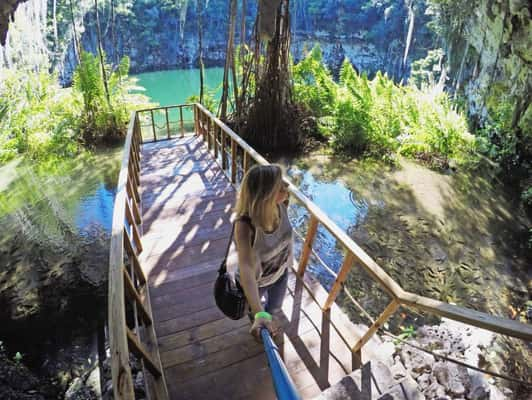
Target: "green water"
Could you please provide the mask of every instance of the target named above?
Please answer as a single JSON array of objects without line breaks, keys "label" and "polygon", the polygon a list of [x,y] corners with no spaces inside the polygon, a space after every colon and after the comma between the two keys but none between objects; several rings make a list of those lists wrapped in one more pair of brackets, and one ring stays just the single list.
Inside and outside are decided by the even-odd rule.
[{"label": "green water", "polygon": [[[153,101],[162,106],[166,106],[187,103],[187,100],[190,96],[199,94],[200,81],[199,78],[199,69],[188,69],[184,70],[171,70],[142,73],[134,76],[138,79],[138,84],[146,89],[144,93]],[[223,68],[207,68],[205,71],[205,89],[209,91],[214,91],[216,96],[220,96],[220,87],[223,77]]]}]

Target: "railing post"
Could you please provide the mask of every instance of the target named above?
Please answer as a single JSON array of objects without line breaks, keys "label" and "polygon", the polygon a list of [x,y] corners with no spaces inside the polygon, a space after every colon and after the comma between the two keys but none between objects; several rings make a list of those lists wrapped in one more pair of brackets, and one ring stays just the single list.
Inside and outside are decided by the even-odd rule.
[{"label": "railing post", "polygon": [[227,167],[227,158],[225,149],[226,137],[226,133],[224,129],[221,129],[221,142],[222,162],[222,170],[226,171],[225,170]]},{"label": "railing post", "polygon": [[386,308],[375,322],[371,326],[366,333],[360,338],[352,349],[352,352],[355,353],[359,352],[362,348],[371,338],[376,332],[389,318],[395,311],[399,308],[400,304],[398,300],[394,299]]},{"label": "railing post", "polygon": [[207,117],[207,127],[206,131],[208,150],[210,153],[211,149],[211,133],[210,135],[211,127],[211,122],[210,118]]},{"label": "railing post", "polygon": [[218,156],[218,132],[219,128],[217,124],[214,123],[214,120],[212,124],[213,126],[212,132],[213,134],[214,154],[214,159],[217,160]]},{"label": "railing post", "polygon": [[311,252],[314,239],[317,231],[318,225],[318,219],[313,215],[311,215],[306,237],[301,256],[298,268],[298,276],[303,277]]},{"label": "railing post", "polygon": [[248,152],[244,149],[243,150],[244,153],[243,158],[243,166],[244,174],[247,173],[247,172],[249,168],[249,156]]},{"label": "railing post", "polygon": [[199,124],[198,119],[199,121],[198,114],[198,109],[197,104],[195,104],[193,105],[194,119],[194,124],[195,134],[198,135],[200,134],[199,129]]},{"label": "railing post", "polygon": [[349,251],[348,251],[341,268],[338,274],[334,284],[324,305],[323,308],[324,311],[330,309],[336,298],[341,289],[343,283],[346,279],[351,268],[355,260],[353,254]]},{"label": "railing post", "polygon": [[167,127],[167,137],[169,140],[171,136],[170,133],[170,129],[168,113],[168,108],[165,108],[166,123]]},{"label": "railing post", "polygon": [[232,137],[231,138],[231,181],[234,185],[236,183],[237,169],[237,158],[236,143]]},{"label": "railing post", "polygon": [[185,133],[184,129],[183,112],[182,106],[179,107],[180,113],[180,121],[181,137],[184,137],[184,133]]},{"label": "railing post", "polygon": [[150,110],[152,126],[153,135],[154,139],[154,141],[157,141],[155,126],[155,124],[153,110]]}]

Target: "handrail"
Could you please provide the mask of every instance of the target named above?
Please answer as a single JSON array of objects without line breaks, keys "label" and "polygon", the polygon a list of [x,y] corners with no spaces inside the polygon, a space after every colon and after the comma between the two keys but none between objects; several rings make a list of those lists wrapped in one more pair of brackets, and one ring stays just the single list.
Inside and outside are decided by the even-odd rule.
[{"label": "handrail", "polygon": [[279,350],[273,341],[267,329],[262,328],[260,333],[268,360],[272,377],[274,387],[278,400],[299,400],[301,399],[293,382],[279,353]]},{"label": "handrail", "polygon": [[[462,322],[498,333],[532,342],[532,326],[527,324],[454,305],[410,293],[406,291],[396,282],[361,248],[318,207],[287,179],[291,195],[309,211],[311,224],[314,219],[317,224],[321,225],[333,235],[344,247],[346,251],[346,257],[352,257],[352,262],[344,262],[331,291],[333,293],[322,307],[325,311],[334,302],[338,287],[341,287],[347,273],[354,264],[358,265],[392,297],[392,302],[377,321],[369,328],[368,333],[373,333],[388,320],[400,306],[405,306]],[[200,121],[205,117],[221,129],[231,142],[231,148],[238,144],[244,153],[244,158],[251,157],[257,164],[266,165],[270,163],[257,152],[231,129],[200,104],[195,103],[195,114]],[[308,230],[305,246],[312,248],[313,236],[316,232],[316,228]],[[208,129],[200,128],[199,132],[209,140],[215,134],[208,123]],[[307,260],[301,259],[298,272],[302,276],[305,272],[308,255]],[[360,348],[362,343],[357,343],[352,350]],[[234,183],[234,171],[231,167],[232,182]],[[236,154],[236,150],[231,149],[232,154]],[[360,342],[369,338],[363,337]]]},{"label": "handrail", "polygon": [[[111,369],[114,398],[122,400],[135,400],[135,392],[130,363],[130,352],[138,356],[144,371],[145,387],[149,398],[165,400],[169,399],[155,334],[148,285],[139,261],[139,256],[142,251],[142,244],[141,240],[142,226],[140,187],[140,158],[141,130],[137,112],[133,112],[129,121],[114,205],[109,261],[108,318],[109,338],[111,354]],[[126,299],[130,306],[131,313],[126,319]],[[125,256],[127,256],[129,268],[124,263]]]}]

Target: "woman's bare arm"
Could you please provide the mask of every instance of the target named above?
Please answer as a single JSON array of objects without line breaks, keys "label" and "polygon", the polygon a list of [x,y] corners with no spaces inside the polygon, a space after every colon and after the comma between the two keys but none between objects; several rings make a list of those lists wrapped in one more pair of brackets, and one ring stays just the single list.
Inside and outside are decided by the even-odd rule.
[{"label": "woman's bare arm", "polygon": [[256,278],[255,264],[253,258],[251,243],[253,232],[249,225],[240,221],[237,221],[235,227],[235,236],[238,255],[238,262],[240,277],[240,283],[243,289],[251,309],[252,315],[254,315],[258,312],[264,310],[260,301],[258,286]]}]

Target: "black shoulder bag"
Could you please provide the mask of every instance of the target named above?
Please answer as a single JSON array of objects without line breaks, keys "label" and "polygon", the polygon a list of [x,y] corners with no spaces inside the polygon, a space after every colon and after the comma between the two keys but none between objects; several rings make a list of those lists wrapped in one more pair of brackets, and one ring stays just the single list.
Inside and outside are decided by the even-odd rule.
[{"label": "black shoulder bag", "polygon": [[[214,295],[216,304],[221,311],[228,317],[234,320],[240,320],[245,314],[247,306],[247,301],[243,290],[238,280],[235,280],[236,286],[227,272],[226,265],[230,247],[233,240],[235,226],[236,220],[233,224],[229,241],[224,258],[218,271],[218,276],[215,282],[214,289]],[[249,217],[241,217],[241,220],[246,221],[254,231],[254,228],[251,224]]]}]

